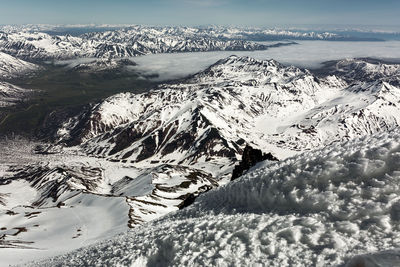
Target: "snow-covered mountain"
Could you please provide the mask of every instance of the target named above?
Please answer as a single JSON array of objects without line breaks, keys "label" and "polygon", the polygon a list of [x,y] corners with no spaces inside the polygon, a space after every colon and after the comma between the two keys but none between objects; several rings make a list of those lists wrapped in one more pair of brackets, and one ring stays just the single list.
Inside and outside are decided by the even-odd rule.
[{"label": "snow-covered mountain", "polygon": [[[137,25],[114,30],[91,32],[75,36],[66,33],[57,35],[46,33],[51,31],[51,25],[26,25],[21,27],[9,26],[2,26],[0,33],[0,50],[23,59],[49,60],[53,59],[90,58],[115,58],[132,57],[142,55],[160,53],[192,52],[207,51],[248,51],[268,49],[269,45],[257,43],[254,41],[277,40],[351,40],[352,38],[331,33],[301,32],[271,29],[220,27],[154,27]],[[271,46],[294,44],[290,43],[275,44]]]},{"label": "snow-covered mountain", "polygon": [[240,40],[221,40],[213,37],[191,36],[182,36],[175,32],[156,32],[124,31],[111,31],[102,33],[86,34],[81,36],[61,35],[56,36],[41,32],[26,32],[0,33],[0,50],[17,57],[25,59],[38,59],[43,60],[52,59],[89,58],[111,58],[132,57],[146,54],[184,52],[213,51],[254,50],[263,50],[268,48],[268,45],[259,44],[252,42]]},{"label": "snow-covered mountain", "polygon": [[128,59],[114,59],[110,58],[106,59],[101,58],[99,59],[93,59],[92,61],[80,63],[71,67],[70,69],[71,71],[84,72],[90,72],[90,73],[106,71],[114,71],[118,70],[122,71],[129,67],[130,66],[134,66],[137,64],[136,63]]},{"label": "snow-covered mountain", "polygon": [[45,32],[52,33],[75,32],[82,32],[86,31],[91,33],[108,31],[113,30],[129,30],[142,33],[162,33],[167,31],[179,35],[192,36],[192,35],[212,37],[226,39],[234,39],[262,41],[267,40],[286,40],[290,39],[295,40],[378,40],[371,38],[362,38],[351,35],[351,31],[339,31],[339,33],[335,33],[321,30],[317,31],[313,31],[309,29],[294,29],[268,28],[215,26],[188,27],[178,26],[156,26],[134,25],[96,25],[92,24],[88,25],[68,25],[28,24],[26,25],[0,25],[0,30],[7,33],[24,32]]},{"label": "snow-covered mountain", "polygon": [[336,62],[328,68],[331,74],[339,75],[351,83],[362,81],[367,82],[383,81],[395,86],[400,86],[400,64],[387,64],[380,62],[382,61],[366,58],[364,59],[351,59],[341,60]]},{"label": "snow-covered mountain", "polygon": [[[33,91],[31,90],[24,89],[6,82],[1,82],[0,80],[0,108],[14,105],[22,101],[28,97]],[[1,116],[1,112],[0,110],[0,114]]]},{"label": "snow-covered mountain", "polygon": [[[270,152],[280,160],[296,154],[330,145],[336,149],[342,141],[398,128],[400,117],[400,90],[395,82],[395,70],[387,72],[378,70],[394,69],[397,65],[372,63],[361,60],[348,61],[347,65],[364,66],[370,67],[357,67],[357,75],[349,76],[348,72],[339,70],[327,75],[315,74],[307,70],[285,66],[273,60],[257,60],[247,57],[231,56],[218,62],[207,69],[186,79],[161,85],[152,91],[141,94],[123,93],[110,97],[74,118],[67,119],[57,133],[56,144],[35,148],[36,153],[26,153],[34,149],[17,148],[0,157],[3,161],[1,172],[3,214],[11,215],[2,224],[6,226],[1,242],[9,247],[22,246],[44,249],[41,255],[53,255],[58,252],[48,248],[54,240],[63,239],[68,243],[67,250],[81,246],[80,240],[89,244],[105,237],[101,231],[82,231],[91,219],[109,222],[103,230],[109,229],[113,233],[150,221],[187,206],[198,195],[228,182],[234,165],[240,160],[242,151],[247,144],[266,152]],[[71,213],[76,214],[78,218],[85,217],[80,221],[67,221],[56,227],[50,223],[53,216],[67,216]],[[11,192],[17,186],[32,194],[19,204]],[[103,205],[103,201],[115,202],[124,219],[116,218],[106,210],[111,206]],[[95,203],[97,215],[90,213],[91,218],[82,215],[90,203]],[[297,230],[282,233],[283,239],[302,237]],[[51,229],[48,240],[46,244],[40,237],[44,229]],[[337,237],[327,237],[326,248],[332,247]],[[57,235],[58,227],[69,229],[61,236]],[[313,160],[311,152],[304,155],[304,160]],[[303,158],[299,156],[293,160],[287,160],[289,165]],[[368,79],[369,74],[375,73],[376,80]],[[278,173],[281,164],[271,169]],[[334,149],[326,155],[334,158]],[[295,170],[286,178],[295,177]],[[154,240],[150,234],[149,245]],[[35,216],[23,216],[34,212]],[[274,250],[280,246],[274,243]],[[15,232],[22,228],[26,231]],[[317,243],[309,241],[317,247]]]},{"label": "snow-covered mountain", "polygon": [[[52,266],[56,265],[87,266],[119,265],[124,266],[195,266],[200,265],[217,266],[221,265],[244,266],[255,265],[266,266],[343,266],[352,256],[363,253],[391,249],[398,246],[400,225],[399,216],[400,131],[396,131],[381,133],[354,141],[343,142],[331,145],[323,149],[305,153],[274,164],[264,162],[236,181],[200,196],[194,205],[114,238],[52,259],[35,263],[33,266]],[[378,266],[396,266],[398,262],[398,254],[387,253],[390,257],[381,254],[374,257],[363,257],[365,266],[377,266],[373,263],[390,264]],[[361,266],[353,259],[348,266]]]},{"label": "snow-covered mountain", "polygon": [[[22,75],[28,75],[40,69],[40,67],[36,65],[16,58],[7,54],[0,52],[0,107],[4,107],[16,104],[26,98],[32,91],[24,89],[4,81],[7,80],[13,79]],[[0,118],[1,116],[1,110],[0,112]]]},{"label": "snow-covered mountain", "polygon": [[[345,138],[352,138],[379,131],[383,129],[388,130],[398,126],[400,90],[392,80],[400,78],[398,74],[379,72],[380,76],[373,81],[366,78],[369,70],[359,70],[357,76],[348,81],[349,73],[324,76],[317,76],[308,71],[293,67],[286,67],[273,60],[261,61],[246,57],[232,56],[218,62],[206,70],[186,80],[175,83],[164,84],[149,93],[137,94],[124,93],[111,97],[94,107],[86,119],[71,118],[59,132],[59,141],[68,144],[80,143],[87,153],[116,160],[177,162],[192,165],[204,156],[209,161],[218,158],[238,158],[244,143],[252,144],[267,152],[272,151],[282,158],[287,151],[301,151],[318,147]],[[376,68],[394,68],[399,65],[380,65]]]},{"label": "snow-covered mountain", "polygon": [[25,75],[37,70],[40,68],[36,65],[16,58],[12,56],[5,53],[0,52],[0,80],[5,80],[13,78],[20,75]]},{"label": "snow-covered mountain", "polygon": [[[185,166],[190,170],[202,170],[222,184],[229,180],[233,165],[239,160],[244,146],[248,144],[275,155],[281,159],[296,153],[321,147],[345,139],[351,139],[376,132],[392,130],[400,125],[400,89],[384,81],[349,83],[337,76],[317,77],[308,71],[293,67],[286,67],[273,60],[261,61],[246,57],[232,56],[218,62],[206,70],[184,81],[162,85],[149,93],[137,94],[124,93],[109,98],[95,107],[87,114],[68,120],[58,132],[59,145],[71,145],[83,154],[119,162],[128,162],[137,166],[158,166],[167,164],[173,168],[177,166]],[[391,73],[381,78],[391,77]],[[150,196],[158,193],[152,192]]]}]

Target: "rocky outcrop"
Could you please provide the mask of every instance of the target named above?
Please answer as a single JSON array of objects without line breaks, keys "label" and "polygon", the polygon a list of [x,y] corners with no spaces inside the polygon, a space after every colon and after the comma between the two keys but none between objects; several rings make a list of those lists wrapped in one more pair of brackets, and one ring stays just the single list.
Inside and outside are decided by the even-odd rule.
[{"label": "rocky outcrop", "polygon": [[233,169],[231,180],[235,180],[236,179],[242,175],[248,170],[259,162],[266,160],[274,161],[278,161],[278,159],[270,153],[265,154],[261,150],[252,148],[251,146],[247,145],[243,151],[242,159],[240,163],[239,164],[235,166],[234,171]]}]

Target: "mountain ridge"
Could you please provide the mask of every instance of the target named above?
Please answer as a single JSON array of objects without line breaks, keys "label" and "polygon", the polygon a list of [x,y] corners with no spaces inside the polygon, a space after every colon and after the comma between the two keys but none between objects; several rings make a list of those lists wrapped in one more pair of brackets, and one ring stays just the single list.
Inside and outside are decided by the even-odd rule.
[{"label": "mountain ridge", "polygon": [[[33,238],[41,229],[34,228],[31,219],[22,215],[35,211],[34,203],[44,209],[33,220],[49,227],[46,217],[56,209],[58,214],[75,211],[79,212],[87,199],[99,205],[108,199],[118,204],[126,219],[123,225],[110,223],[109,228],[124,229],[138,226],[180,209],[195,196],[225,184],[230,180],[232,171],[240,159],[246,145],[252,146],[281,160],[293,161],[293,156],[327,146],[334,147],[344,141],[398,128],[400,115],[400,90],[396,84],[397,72],[395,68],[370,63],[364,64],[357,59],[339,64],[358,70],[349,76],[339,70],[325,75],[316,74],[309,70],[283,65],[273,60],[258,60],[248,57],[231,56],[186,79],[162,84],[149,92],[140,94],[122,93],[110,97],[94,105],[78,116],[65,119],[63,126],[58,129],[55,143],[42,144],[34,149],[18,148],[4,159],[1,183],[11,189],[18,186],[33,195],[21,206],[8,209],[16,213],[20,225],[26,225],[28,232],[15,239],[15,231],[8,229],[3,239],[14,244],[12,240],[36,240],[35,246],[41,246],[41,241]],[[0,195],[2,203],[13,203],[13,195]],[[367,78],[369,74],[380,78],[372,82]],[[96,232],[88,231],[83,237],[95,236]],[[67,243],[78,248],[75,238]],[[97,218],[103,218],[104,214],[99,207]],[[272,171],[279,165],[266,163]],[[22,162],[14,162],[19,156]],[[52,240],[58,237],[55,233]],[[38,167],[32,168],[33,163]]]}]

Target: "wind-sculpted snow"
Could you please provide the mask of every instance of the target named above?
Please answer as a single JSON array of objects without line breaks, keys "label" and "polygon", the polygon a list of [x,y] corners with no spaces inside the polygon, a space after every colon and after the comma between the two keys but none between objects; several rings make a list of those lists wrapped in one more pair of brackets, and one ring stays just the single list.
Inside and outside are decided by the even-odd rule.
[{"label": "wind-sculpted snow", "polygon": [[397,248],[400,236],[399,188],[400,170],[400,133],[398,129],[358,140],[335,144],[323,149],[305,153],[275,164],[263,163],[254,168],[248,173],[234,182],[204,194],[198,198],[195,204],[183,210],[101,243],[36,264],[38,266],[52,266],[57,265],[80,266],[86,265],[155,266],[159,265],[178,266],[190,265],[229,266],[267,265],[272,266],[331,266],[345,263],[354,255]]}]

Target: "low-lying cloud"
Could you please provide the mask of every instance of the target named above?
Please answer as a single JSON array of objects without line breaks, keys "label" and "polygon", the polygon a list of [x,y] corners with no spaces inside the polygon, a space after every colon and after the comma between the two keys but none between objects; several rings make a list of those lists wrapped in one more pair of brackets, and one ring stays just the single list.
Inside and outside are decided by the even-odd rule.
[{"label": "low-lying cloud", "polygon": [[349,58],[366,57],[371,57],[385,59],[400,59],[400,41],[376,42],[341,42],[319,41],[299,41],[297,45],[278,47],[263,51],[242,51],[234,52],[230,51],[214,52],[181,53],[177,54],[160,54],[138,57],[131,59],[139,64],[133,68],[145,75],[158,75],[158,81],[182,78],[203,70],[220,59],[233,55],[253,57],[257,59],[274,59],[286,65],[293,65],[305,68],[318,68],[325,61]]}]

